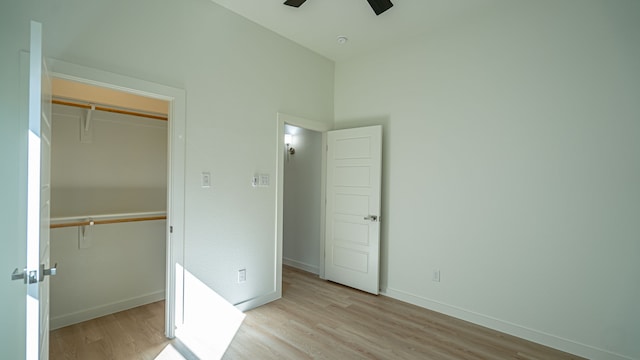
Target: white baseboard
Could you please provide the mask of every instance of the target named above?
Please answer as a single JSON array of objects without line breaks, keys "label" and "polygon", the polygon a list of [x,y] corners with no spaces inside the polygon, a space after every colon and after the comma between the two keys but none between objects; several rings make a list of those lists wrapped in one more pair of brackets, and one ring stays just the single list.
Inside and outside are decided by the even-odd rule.
[{"label": "white baseboard", "polygon": [[50,322],[50,329],[53,330],[92,319],[144,305],[165,299],[165,293],[164,289],[159,291],[119,301],[101,305],[67,314],[51,317]]},{"label": "white baseboard", "polygon": [[283,258],[283,264],[286,265],[306,271],[317,275],[319,274],[319,267],[308,264],[295,260],[288,258]]},{"label": "white baseboard", "polygon": [[247,311],[266,304],[281,298],[281,295],[276,292],[278,291],[274,291],[267,294],[243,301],[234,305],[237,309],[243,312]]},{"label": "white baseboard", "polygon": [[463,320],[511,335],[569,353],[590,359],[613,360],[633,360],[632,358],[588,345],[569,340],[488,316],[457,307],[446,304],[403,291],[391,288],[387,288],[379,294],[386,296],[418,306]]}]

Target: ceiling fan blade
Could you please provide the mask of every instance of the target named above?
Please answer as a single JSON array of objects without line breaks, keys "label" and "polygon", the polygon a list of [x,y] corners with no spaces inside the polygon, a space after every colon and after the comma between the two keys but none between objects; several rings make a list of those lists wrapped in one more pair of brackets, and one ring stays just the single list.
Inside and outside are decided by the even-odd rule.
[{"label": "ceiling fan blade", "polygon": [[284,2],[284,4],[289,6],[296,7],[296,8],[302,5],[306,0],[288,0]]},{"label": "ceiling fan blade", "polygon": [[376,14],[376,15],[380,15],[381,14],[393,6],[393,5],[390,0],[367,0],[372,8]]}]

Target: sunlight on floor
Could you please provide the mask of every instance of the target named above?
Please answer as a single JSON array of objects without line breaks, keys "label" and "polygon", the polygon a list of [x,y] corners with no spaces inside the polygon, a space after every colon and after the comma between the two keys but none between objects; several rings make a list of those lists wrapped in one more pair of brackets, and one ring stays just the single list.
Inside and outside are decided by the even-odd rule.
[{"label": "sunlight on floor", "polygon": [[183,269],[178,269],[178,275],[184,270],[184,324],[178,326],[176,330],[176,338],[179,342],[176,347],[172,346],[173,350],[168,347],[163,352],[167,351],[168,356],[175,352],[179,356],[186,357],[163,358],[156,359],[188,359],[192,356],[202,359],[220,359],[224,354],[246,316],[188,271]]},{"label": "sunlight on floor", "polygon": [[185,357],[181,355],[179,351],[175,349],[173,345],[170,344],[165,347],[161,353],[156,356],[154,360],[186,360],[186,358]]}]

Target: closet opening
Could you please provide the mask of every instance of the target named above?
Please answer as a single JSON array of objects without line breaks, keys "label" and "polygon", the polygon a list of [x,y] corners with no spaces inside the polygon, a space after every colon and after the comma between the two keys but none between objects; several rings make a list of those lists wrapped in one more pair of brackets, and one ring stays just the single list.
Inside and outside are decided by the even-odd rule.
[{"label": "closet opening", "polygon": [[85,321],[143,305],[158,303],[153,307],[159,315],[157,327],[158,336],[165,336],[165,306],[161,302],[165,300],[167,284],[167,213],[169,158],[169,101],[156,99],[130,93],[60,78],[53,78],[51,161],[51,260],[59,263],[57,276],[51,278],[50,305],[50,329],[54,330]]}]

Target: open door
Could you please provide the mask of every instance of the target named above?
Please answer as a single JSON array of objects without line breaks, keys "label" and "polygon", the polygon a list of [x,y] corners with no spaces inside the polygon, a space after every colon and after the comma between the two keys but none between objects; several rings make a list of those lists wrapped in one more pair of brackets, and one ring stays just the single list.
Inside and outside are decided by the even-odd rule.
[{"label": "open door", "polygon": [[42,54],[42,25],[32,21],[29,62],[29,120],[27,196],[27,266],[30,275],[36,271],[36,276],[28,275],[27,304],[27,359],[48,359],[49,349],[49,282],[48,275],[55,275],[56,267],[50,268],[49,259],[50,183],[51,115],[51,83]]},{"label": "open door", "polygon": [[42,54],[42,24],[31,21],[30,53],[22,55],[21,64],[21,75],[23,83],[28,85],[28,101],[24,102],[24,114],[28,114],[27,165],[27,221],[26,238],[17,239],[26,247],[26,267],[15,269],[11,276],[12,280],[22,281],[26,286],[26,317],[20,321],[26,321],[26,331],[20,336],[26,345],[25,354],[27,359],[48,359],[49,307],[49,286],[48,275],[55,275],[55,268],[49,267],[49,248],[50,154],[51,127],[50,123],[51,105],[51,95],[50,81]]},{"label": "open door", "polygon": [[381,191],[381,156],[382,126],[377,126],[331,131],[327,133],[326,227],[325,236],[325,275],[326,279],[375,294],[379,292],[380,207]]}]

